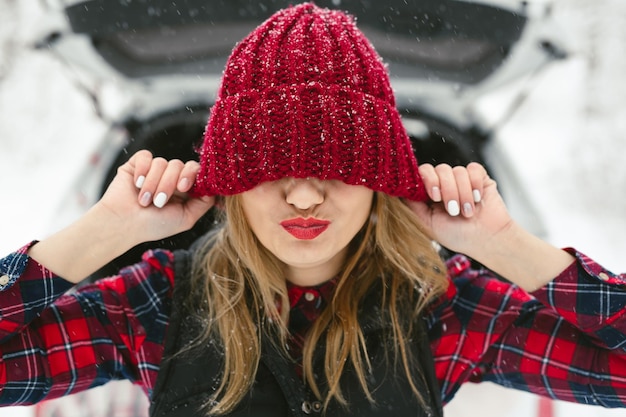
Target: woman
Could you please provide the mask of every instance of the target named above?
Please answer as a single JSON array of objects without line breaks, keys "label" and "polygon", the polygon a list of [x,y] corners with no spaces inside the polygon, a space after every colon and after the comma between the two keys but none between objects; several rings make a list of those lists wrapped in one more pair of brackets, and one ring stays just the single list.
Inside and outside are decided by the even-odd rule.
[{"label": "woman", "polygon": [[[142,150],[123,165],[102,199],[80,220],[49,238],[29,244],[0,261],[0,404],[27,404],[88,389],[114,379],[127,378],[144,387],[151,398],[152,416],[236,415],[438,415],[463,382],[487,380],[557,398],[620,408],[626,406],[625,277],[611,274],[577,251],[557,249],[521,229],[509,216],[494,183],[478,163],[460,167],[418,165],[399,117],[384,64],[348,16],[307,3],[277,12],[237,45],[228,61],[216,103],[211,112],[198,162],[165,161]],[[73,285],[138,243],[160,239],[188,229],[215,204],[223,211],[223,224],[187,251],[153,251],[117,276],[68,292]],[[453,251],[468,255],[491,270],[471,270],[467,256],[457,255],[443,262],[432,240]],[[496,280],[492,270],[516,285]]]}]

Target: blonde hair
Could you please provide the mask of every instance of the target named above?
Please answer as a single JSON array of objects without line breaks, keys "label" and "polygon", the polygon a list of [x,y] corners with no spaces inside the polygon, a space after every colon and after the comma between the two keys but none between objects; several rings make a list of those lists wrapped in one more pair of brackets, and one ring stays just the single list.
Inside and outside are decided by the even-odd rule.
[{"label": "blonde hair", "polygon": [[[411,388],[419,400],[425,402],[410,371],[413,359],[406,344],[414,333],[412,326],[426,305],[446,290],[447,284],[444,264],[417,218],[400,199],[376,192],[370,218],[350,244],[349,252],[331,301],[309,331],[303,350],[303,377],[326,408],[332,399],[343,405],[348,405],[338,384],[347,362],[352,364],[364,393],[370,401],[374,401],[366,379],[367,372],[371,367],[363,333],[358,320],[359,307],[368,292],[375,284],[383,282],[381,305],[391,320],[392,358],[401,361]],[[202,321],[208,324],[193,346],[217,339],[222,344],[224,359],[220,385],[207,406],[209,414],[224,414],[230,411],[242,400],[254,381],[261,355],[261,341],[264,332],[280,346],[285,346],[289,336],[288,327],[289,305],[286,283],[279,260],[260,244],[248,225],[238,195],[225,198],[225,225],[198,253],[194,263],[191,294],[200,294],[203,301]],[[324,363],[327,391],[322,394],[315,379],[312,365],[315,347],[324,336],[326,348]]]}]

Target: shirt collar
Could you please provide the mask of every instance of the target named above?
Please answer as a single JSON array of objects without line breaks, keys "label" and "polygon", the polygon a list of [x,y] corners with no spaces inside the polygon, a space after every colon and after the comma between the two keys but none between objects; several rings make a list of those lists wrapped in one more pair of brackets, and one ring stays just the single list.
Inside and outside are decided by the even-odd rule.
[{"label": "shirt collar", "polygon": [[[321,297],[324,304],[330,303],[338,282],[338,277],[335,277],[316,286],[299,286],[287,281],[288,296],[291,308],[293,308],[303,300],[309,301]],[[313,297],[309,300],[307,300],[307,297]]]}]

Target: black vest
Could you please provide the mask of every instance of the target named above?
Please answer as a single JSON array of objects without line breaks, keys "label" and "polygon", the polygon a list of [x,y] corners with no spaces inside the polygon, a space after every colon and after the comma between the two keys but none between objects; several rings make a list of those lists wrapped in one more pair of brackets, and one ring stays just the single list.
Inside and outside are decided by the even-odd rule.
[{"label": "black vest", "polygon": [[[189,289],[191,254],[187,251],[176,251],[176,281],[171,315],[167,333],[164,356],[152,397],[150,412],[150,417],[205,417],[206,413],[200,410],[218,386],[221,372],[221,349],[219,344],[207,344],[201,354],[189,353],[172,356],[190,343],[201,329],[201,325],[187,312],[183,304]],[[366,399],[353,372],[345,371],[341,381],[342,392],[350,405],[348,410],[331,401],[326,416],[396,416],[443,417],[439,386],[435,377],[433,360],[423,323],[421,323],[420,339],[413,352],[416,358],[415,371],[424,378],[415,378],[428,406],[424,407],[411,391],[401,364],[394,368],[394,360],[385,358],[383,333],[384,325],[376,308],[371,308],[362,324],[373,369],[367,380],[375,400],[373,404]],[[268,341],[262,341],[262,358],[253,386],[230,416],[241,416],[304,417],[308,415],[322,415],[321,404],[297,375],[293,362]],[[319,347],[315,364],[318,368],[323,362],[323,347]]]}]

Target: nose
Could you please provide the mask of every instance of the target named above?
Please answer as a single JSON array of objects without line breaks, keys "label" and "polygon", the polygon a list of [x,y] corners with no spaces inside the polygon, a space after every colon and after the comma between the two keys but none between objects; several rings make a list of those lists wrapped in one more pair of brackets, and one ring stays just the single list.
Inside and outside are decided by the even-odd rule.
[{"label": "nose", "polygon": [[287,203],[300,210],[308,210],[320,204],[324,201],[324,188],[321,180],[314,178],[289,178],[285,192],[285,198]]}]

